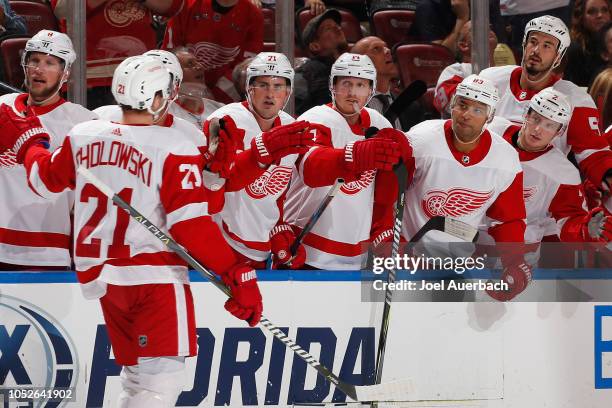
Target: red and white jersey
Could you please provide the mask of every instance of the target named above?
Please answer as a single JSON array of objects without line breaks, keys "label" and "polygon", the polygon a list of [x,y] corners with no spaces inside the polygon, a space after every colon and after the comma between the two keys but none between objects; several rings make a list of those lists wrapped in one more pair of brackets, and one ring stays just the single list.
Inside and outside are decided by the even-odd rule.
[{"label": "red and white jersey", "polygon": [[[369,241],[372,223],[376,170],[363,172],[358,180],[344,183],[319,219],[310,233],[305,236],[303,243],[306,249],[306,264],[322,269],[344,270],[360,269],[365,256],[364,251]],[[315,138],[317,144],[343,149],[349,142],[363,140],[365,130],[372,126],[380,129],[392,127],[388,120],[375,110],[365,107],[361,112],[361,124],[351,127],[344,117],[329,105],[315,106],[303,114],[298,119],[320,124],[330,130],[325,135],[317,131]],[[299,163],[298,172],[293,175],[285,204],[285,220],[298,229],[303,228],[332,186],[315,187],[306,179],[304,170],[314,150],[319,147],[313,147]]]},{"label": "red and white jersey", "polygon": [[433,104],[436,109],[445,117],[450,117],[450,102],[456,90],[457,85],[466,77],[472,74],[472,67],[471,63],[455,63],[443,69],[437,82]]},{"label": "red and white jersey", "polygon": [[170,49],[180,46],[189,47],[199,61],[205,68],[205,80],[207,87],[214,93],[214,99],[225,103],[229,103],[240,100],[240,96],[234,87],[231,74],[234,66],[246,58],[254,56],[263,50],[263,31],[264,25],[262,11],[249,0],[238,0],[237,4],[224,14],[218,12],[213,9],[212,0],[190,0],[179,14],[169,20],[163,43],[163,49]]},{"label": "red and white jersey", "polygon": [[169,111],[174,117],[182,119],[194,125],[199,129],[202,129],[204,123],[211,113],[223,106],[224,104],[207,98],[203,98],[203,110],[198,113],[193,113],[184,108],[178,101],[176,101],[170,105]]},{"label": "red and white jersey", "polygon": [[[446,216],[455,218],[476,227],[485,223],[489,224],[489,230],[496,240],[508,242],[523,242],[525,210],[522,195],[522,171],[516,151],[498,135],[485,130],[480,139],[478,146],[469,153],[461,153],[454,147],[451,120],[429,120],[414,127],[406,134],[413,149],[415,168],[412,181],[407,190],[402,232],[407,239],[415,235],[432,216]],[[460,240],[439,231],[432,231],[423,237],[422,242],[452,242]]]},{"label": "red and white jersey", "polygon": [[[570,122],[565,132],[554,140],[554,145],[566,154],[573,152],[583,173],[598,187],[601,183],[605,172],[612,167],[612,153],[607,142],[600,132],[598,125],[599,113],[591,96],[571,82],[563,80],[552,76],[549,86],[564,94],[568,99],[573,108]],[[501,116],[517,124],[522,124],[523,117],[528,108],[531,98],[538,92],[522,89],[520,85],[520,80],[522,68],[517,66],[504,66],[485,69],[479,75],[494,82],[500,92],[500,100],[496,108],[496,116]]]},{"label": "red and white jersey", "polygon": [[[154,238],[124,210],[116,206],[100,191],[74,171],[79,165],[87,168],[104,183],[158,227],[167,234],[176,224],[207,215],[207,204],[201,177],[202,159],[197,147],[175,129],[156,126],[128,126],[97,119],[75,126],[64,140],[62,147],[55,151],[49,160],[32,160],[29,151],[26,161],[31,188],[43,196],[52,196],[59,191],[74,189],[75,197],[74,220],[74,259],[78,279],[87,298],[95,298],[104,295],[106,284],[133,285],[156,283],[188,283],[187,268],[183,261],[160,241]],[[38,154],[49,154],[45,151]]]},{"label": "red and white jersey", "polygon": [[[298,155],[292,154],[282,158],[279,165],[270,165],[262,175],[244,188],[237,191],[226,191],[224,195],[224,205],[222,211],[214,216],[226,240],[235,250],[249,258],[258,261],[262,261],[268,258],[271,249],[269,238],[270,232],[283,216],[282,209],[285,193],[288,187]],[[251,140],[262,133],[254,115],[250,110],[246,102],[225,105],[211,114],[208,119],[230,116],[239,130],[244,130],[243,145],[238,147],[239,152],[250,148]],[[274,126],[292,123],[294,119],[284,111],[280,111],[275,121]]]},{"label": "red and white jersey", "polygon": [[[53,199],[48,200],[37,195],[28,187],[25,167],[16,163],[14,154],[8,151],[0,154],[0,183],[2,190],[0,201],[0,262],[21,265],[54,266],[70,266],[71,262],[69,250],[70,246],[70,230],[71,222],[70,215],[74,196],[69,193],[56,195]],[[50,145],[52,149],[56,148],[74,125],[96,118],[95,114],[79,105],[68,102],[62,99],[55,104],[43,107],[26,107],[28,94],[15,94],[0,95],[0,105],[7,104],[19,113],[26,112],[37,115],[50,136]]]},{"label": "red and white jersey", "polygon": [[[170,113],[168,113],[162,126],[172,128],[180,132],[188,138],[193,143],[200,148],[207,145],[207,143],[202,131],[202,127],[197,128],[187,121],[177,117]],[[122,111],[120,105],[107,105],[96,108],[93,112],[97,114],[101,119],[118,123],[122,122]]]},{"label": "red and white jersey", "polygon": [[[538,152],[528,152],[517,148],[516,141],[520,127],[509,122],[503,123],[496,120],[492,127],[496,128],[506,141],[517,150],[523,171],[523,194],[527,215],[525,237],[525,243],[539,243],[545,235],[558,235],[564,238],[563,228],[569,218],[576,217],[584,218],[587,214],[587,209],[580,176],[578,170],[559,149],[552,146],[545,150]],[[577,240],[572,236],[572,241]]]}]

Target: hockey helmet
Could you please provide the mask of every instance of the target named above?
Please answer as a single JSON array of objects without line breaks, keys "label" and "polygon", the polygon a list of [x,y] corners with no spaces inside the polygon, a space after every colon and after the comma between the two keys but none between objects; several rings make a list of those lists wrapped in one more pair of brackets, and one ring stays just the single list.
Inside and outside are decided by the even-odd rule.
[{"label": "hockey helmet", "polygon": [[548,15],[544,15],[533,19],[528,22],[524,30],[523,43],[523,50],[525,47],[531,31],[536,31],[551,35],[559,40],[559,43],[557,51],[557,57],[553,64],[553,68],[558,66],[570,45],[571,40],[568,28],[562,20],[556,17]]},{"label": "hockey helmet", "polygon": [[453,105],[457,97],[462,97],[485,104],[489,107],[488,116],[489,122],[493,118],[496,106],[500,99],[499,96],[497,87],[490,81],[477,75],[473,74],[465,78],[461,83],[457,85],[456,91],[451,102],[451,106]]},{"label": "hockey helmet", "polygon": [[165,50],[156,49],[145,52],[142,56],[151,56],[157,58],[164,63],[166,68],[172,75],[174,84],[177,90],[180,86],[182,82],[183,78],[183,71],[179,61],[177,57],[171,52]]},{"label": "hockey helmet", "polygon": [[550,87],[544,89],[534,96],[530,101],[529,108],[533,110],[548,119],[561,124],[565,128],[569,122],[572,112],[572,108],[566,96],[560,92]]}]

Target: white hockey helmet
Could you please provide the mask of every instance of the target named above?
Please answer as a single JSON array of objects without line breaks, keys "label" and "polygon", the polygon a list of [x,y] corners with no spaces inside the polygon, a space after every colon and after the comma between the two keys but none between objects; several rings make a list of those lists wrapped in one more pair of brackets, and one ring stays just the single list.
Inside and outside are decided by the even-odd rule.
[{"label": "white hockey helmet", "polygon": [[292,90],[294,79],[294,70],[286,56],[282,53],[270,52],[261,52],[255,56],[246,69],[246,81],[245,88],[248,89],[251,79],[258,76],[276,76],[285,78],[289,80]]},{"label": "white hockey helmet", "polygon": [[165,50],[156,49],[150,50],[142,54],[144,56],[151,56],[157,58],[164,63],[166,67],[171,74],[172,75],[174,84],[177,90],[180,86],[182,82],[183,78],[183,71],[179,61],[177,57],[171,52]]},{"label": "white hockey helmet", "polygon": [[76,54],[73,47],[72,42],[66,34],[50,30],[41,30],[27,41],[21,60],[22,66],[25,66],[28,54],[32,52],[38,52],[54,56],[64,61],[65,65],[64,71],[68,71],[76,59]]},{"label": "white hockey helmet", "polygon": [[[113,78],[111,91],[116,100],[119,105],[127,106],[133,109],[142,110],[146,109],[150,113],[157,116],[167,105],[168,100],[170,96],[172,84],[172,75],[163,62],[157,58],[152,56],[134,56],[126,59],[116,68]],[[151,110],[154,99],[157,92],[161,92],[162,96],[165,101],[164,105],[156,111]]]},{"label": "white hockey helmet", "polygon": [[562,20],[556,17],[548,15],[537,17],[529,21],[525,27],[523,41],[523,51],[525,48],[530,32],[536,31],[551,35],[559,40],[559,43],[557,51],[557,57],[553,64],[553,68],[558,66],[570,45],[571,40],[568,28]]},{"label": "white hockey helmet", "polygon": [[563,128],[567,126],[570,120],[572,109],[571,105],[565,95],[551,87],[543,89],[530,100],[529,109],[531,109],[548,119],[561,124]]},{"label": "white hockey helmet", "polygon": [[497,87],[490,81],[475,74],[473,74],[463,79],[461,83],[457,85],[456,91],[451,102],[451,106],[453,105],[457,97],[462,97],[485,104],[489,107],[488,116],[489,122],[493,118],[496,106],[500,99]]},{"label": "white hockey helmet", "polygon": [[332,65],[329,82],[330,91],[333,87],[335,78],[340,76],[349,77],[365,78],[372,81],[372,93],[376,88],[376,69],[369,56],[365,55],[349,53],[343,53]]}]

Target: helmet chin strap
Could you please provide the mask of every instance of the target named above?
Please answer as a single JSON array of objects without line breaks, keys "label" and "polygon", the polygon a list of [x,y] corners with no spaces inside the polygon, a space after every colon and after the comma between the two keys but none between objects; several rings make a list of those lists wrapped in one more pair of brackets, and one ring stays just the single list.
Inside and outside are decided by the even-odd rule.
[{"label": "helmet chin strap", "polygon": [[153,115],[153,123],[156,124],[160,121],[158,120],[163,117],[169,108],[170,104],[168,99],[166,99],[161,107],[155,111],[151,109],[151,107],[147,108],[147,112]]},{"label": "helmet chin strap", "polygon": [[[363,107],[360,108],[358,104],[354,101],[353,106],[354,112],[349,114],[348,113],[344,113],[337,105],[335,99],[335,92],[332,88],[330,90],[332,97],[332,105],[336,111],[346,118],[350,118],[360,114]],[[368,99],[364,105],[364,108],[366,104],[367,105],[373,96],[372,92],[368,98]]]},{"label": "helmet chin strap", "polygon": [[[47,103],[57,95],[58,95],[64,83],[67,82],[67,70],[65,67],[64,71],[55,91],[47,98],[42,101],[36,101],[31,97],[31,93],[29,99],[32,105],[38,106],[42,106]],[[24,65],[24,81],[26,86],[29,91],[30,88],[30,82]]]},{"label": "helmet chin strap", "polygon": [[[556,62],[558,57],[557,57],[550,67],[546,72],[540,79],[534,80],[533,80],[529,78],[529,74],[527,74],[527,76],[530,82],[538,84],[548,78],[548,75],[560,64],[560,60],[558,63]],[[525,64],[525,55],[523,52],[523,56],[521,61],[521,65],[522,69],[526,71]]]},{"label": "helmet chin strap", "polygon": [[253,102],[252,104],[252,100],[249,89],[248,91],[247,89],[247,94],[246,99],[247,97],[248,107],[249,111],[255,115],[258,118],[267,123],[269,123],[273,122],[278,118],[280,111],[284,109],[286,106],[288,102],[291,95],[292,89],[291,91],[287,97],[283,106],[272,118],[265,118],[258,113],[255,108]]}]

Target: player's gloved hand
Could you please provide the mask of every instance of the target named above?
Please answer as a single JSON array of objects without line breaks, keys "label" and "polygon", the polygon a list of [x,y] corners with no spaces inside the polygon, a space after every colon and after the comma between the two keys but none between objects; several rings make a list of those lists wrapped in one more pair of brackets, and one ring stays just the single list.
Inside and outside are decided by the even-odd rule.
[{"label": "player's gloved hand", "polygon": [[37,144],[42,144],[48,148],[49,146],[50,137],[46,130],[42,126],[37,116],[20,117],[13,109],[5,104],[0,105],[0,153],[10,149],[16,156],[17,163],[22,164],[25,158],[25,154],[30,146]]},{"label": "player's gloved hand", "polygon": [[371,238],[372,244],[372,254],[377,257],[387,257],[391,256],[391,248],[393,240],[393,230],[389,228],[381,231],[377,231]]},{"label": "player's gloved hand", "polygon": [[251,144],[251,149],[254,154],[256,160],[261,164],[266,166],[274,163],[278,163],[283,157],[292,154],[301,154],[306,152],[314,143],[313,136],[309,131],[309,123],[306,121],[298,121],[290,124],[274,127],[270,131],[264,132],[252,139]]},{"label": "player's gloved hand", "polygon": [[306,258],[306,252],[304,247],[301,243],[297,249],[295,256],[293,258],[290,251],[291,245],[295,242],[296,237],[291,227],[287,224],[279,224],[274,227],[270,233],[270,239],[272,255],[272,261],[273,269],[278,269],[279,266],[286,267],[293,269],[299,269],[304,265]]},{"label": "player's gloved hand", "polygon": [[591,209],[602,206],[603,195],[602,191],[595,186],[592,182],[587,179],[583,182],[583,186],[585,194],[585,198],[587,203],[587,208]]},{"label": "player's gloved hand", "polygon": [[378,169],[383,170],[391,170],[395,164],[399,163],[400,153],[399,144],[392,140],[375,137],[375,138],[350,142],[344,147],[344,161],[346,169],[356,173],[360,173],[365,171]]},{"label": "player's gloved hand", "polygon": [[223,178],[229,178],[229,174],[234,162],[236,154],[236,142],[230,135],[221,125],[227,123],[222,119],[214,118],[206,122],[204,126],[207,137],[207,146],[203,153],[205,161],[205,168],[211,172],[217,174]]},{"label": "player's gloved hand", "polygon": [[413,151],[411,146],[406,136],[402,131],[392,128],[384,128],[379,130],[376,136],[378,138],[388,139],[393,141],[397,143],[399,147],[400,151],[400,157],[404,163],[408,163],[413,157]]},{"label": "player's gloved hand", "polygon": [[597,242],[608,242],[612,241],[612,216],[606,215],[604,209],[600,207],[591,210],[587,216],[584,219],[582,230],[582,234],[586,241]]},{"label": "player's gloved hand", "polygon": [[249,326],[253,327],[258,324],[261,318],[263,308],[262,299],[258,286],[256,274],[255,270],[248,266],[243,264],[236,264],[229,269],[222,277],[223,282],[230,288],[232,295],[225,303],[225,309],[239,319],[247,321]]},{"label": "player's gloved hand", "polygon": [[501,290],[497,291],[491,290],[487,290],[487,294],[498,301],[510,301],[525,290],[532,279],[532,268],[527,264],[523,262],[521,264],[508,267],[502,272],[501,281],[508,284],[508,290]]}]

